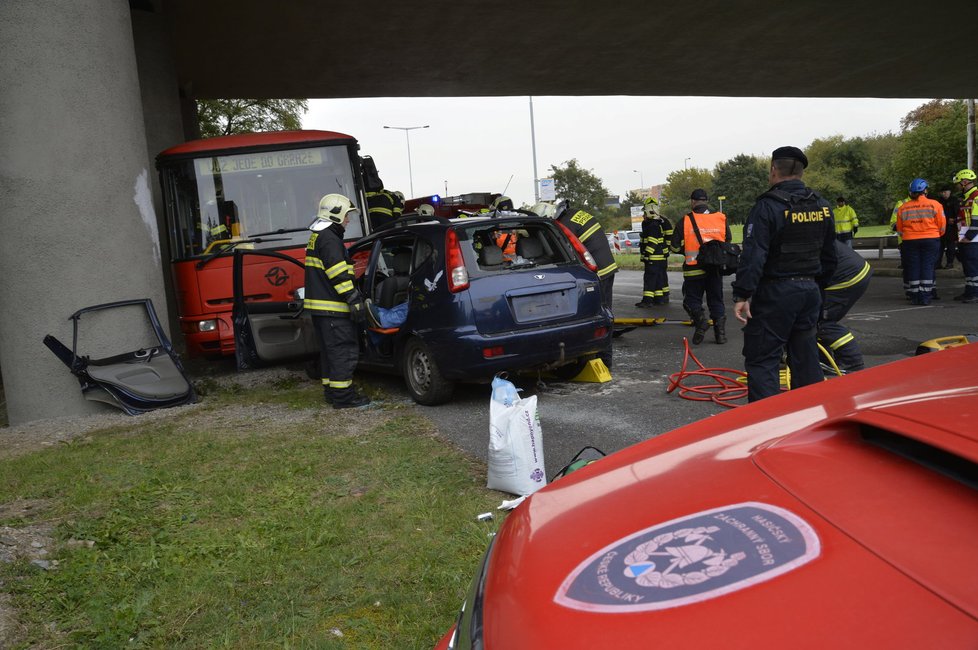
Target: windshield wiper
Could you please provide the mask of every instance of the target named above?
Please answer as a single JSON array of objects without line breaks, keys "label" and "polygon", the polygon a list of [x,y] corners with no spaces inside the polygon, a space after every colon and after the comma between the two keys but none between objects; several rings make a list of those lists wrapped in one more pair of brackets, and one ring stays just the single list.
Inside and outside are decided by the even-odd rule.
[{"label": "windshield wiper", "polygon": [[282,234],[308,231],[308,228],[298,228],[286,229],[282,228],[273,231],[261,233],[257,233],[251,236],[251,238],[277,234]]},{"label": "windshield wiper", "polygon": [[220,250],[210,254],[199,260],[196,265],[197,270],[201,269],[214,259],[224,254],[231,253],[239,244],[268,242],[279,241],[289,241],[289,238],[272,238],[250,237],[248,238],[226,243]]}]

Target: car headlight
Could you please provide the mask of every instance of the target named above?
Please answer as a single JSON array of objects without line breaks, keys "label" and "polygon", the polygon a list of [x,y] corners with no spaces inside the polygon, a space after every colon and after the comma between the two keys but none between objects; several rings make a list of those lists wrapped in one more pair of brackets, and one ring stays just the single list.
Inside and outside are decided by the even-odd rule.
[{"label": "car headlight", "polygon": [[210,320],[202,320],[197,323],[197,328],[199,332],[209,332],[217,330],[217,320],[212,319]]},{"label": "car headlight", "polygon": [[493,546],[494,539],[488,547],[461,608],[455,627],[455,631],[448,645],[448,650],[483,650],[483,598],[488,565]]}]

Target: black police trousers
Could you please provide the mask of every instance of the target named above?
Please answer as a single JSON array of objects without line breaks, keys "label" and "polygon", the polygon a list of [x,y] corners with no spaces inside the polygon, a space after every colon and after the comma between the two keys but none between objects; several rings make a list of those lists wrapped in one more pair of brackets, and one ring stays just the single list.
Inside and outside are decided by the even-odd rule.
[{"label": "black police trousers", "polygon": [[725,316],[725,309],[723,299],[723,278],[718,271],[711,269],[703,275],[684,277],[682,289],[683,293],[683,304],[689,314],[703,313],[703,299],[705,294],[706,302],[710,318],[716,321]]},{"label": "black police trousers", "polygon": [[319,339],[320,347],[320,362],[322,383],[324,387],[339,391],[352,390],[353,375],[359,359],[359,348],[355,323],[348,317],[335,317],[313,316],[312,320]]},{"label": "black police trousers", "polygon": [[839,368],[846,371],[854,371],[863,369],[864,365],[863,355],[858,344],[849,328],[839,323],[845,316],[867,289],[872,275],[868,274],[861,281],[849,287],[824,292],[820,320],[817,331],[817,342],[831,354]]},{"label": "black police trousers", "polygon": [[779,371],[783,353],[787,351],[791,388],[797,388],[822,381],[823,375],[820,367],[816,339],[816,327],[819,319],[821,300],[819,287],[813,279],[763,280],[751,298],[750,308],[752,316],[744,328],[744,353],[748,388],[748,401],[755,401],[778,394],[780,387]]}]

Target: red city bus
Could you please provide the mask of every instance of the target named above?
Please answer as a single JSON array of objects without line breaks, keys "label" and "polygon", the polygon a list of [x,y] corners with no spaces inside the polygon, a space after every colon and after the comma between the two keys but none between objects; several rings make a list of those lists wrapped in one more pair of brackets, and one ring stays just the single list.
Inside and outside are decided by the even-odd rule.
[{"label": "red city bus", "polygon": [[[358,142],[352,136],[326,131],[301,130],[224,136],[192,141],[167,149],[157,156],[165,207],[165,218],[181,329],[190,357],[234,355],[234,336],[231,318],[233,298],[232,275],[233,251],[240,248],[272,250],[303,261],[310,233],[307,228],[316,216],[320,198],[330,192],[348,196],[360,210],[360,221],[350,221],[345,234],[349,242],[368,233]],[[262,288],[244,298],[250,302],[277,302],[297,300],[296,290],[305,284],[302,272],[271,257],[249,256],[244,273],[246,286]]]}]

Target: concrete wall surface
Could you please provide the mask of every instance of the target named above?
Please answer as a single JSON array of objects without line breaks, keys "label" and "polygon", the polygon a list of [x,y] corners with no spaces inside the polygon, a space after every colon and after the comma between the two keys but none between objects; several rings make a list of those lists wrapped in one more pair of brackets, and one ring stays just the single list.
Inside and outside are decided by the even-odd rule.
[{"label": "concrete wall surface", "polygon": [[[79,308],[110,301],[151,297],[164,324],[167,320],[158,236],[150,186],[156,175],[149,165],[129,5],[125,0],[79,0],[71,2],[4,0],[0,4],[0,168],[0,342],[0,353],[10,424],[106,408],[86,403],[68,370],[41,342],[49,332],[71,346],[69,315]],[[116,333],[108,326],[86,336],[93,349],[111,349]]]}]

